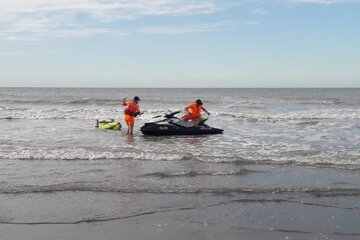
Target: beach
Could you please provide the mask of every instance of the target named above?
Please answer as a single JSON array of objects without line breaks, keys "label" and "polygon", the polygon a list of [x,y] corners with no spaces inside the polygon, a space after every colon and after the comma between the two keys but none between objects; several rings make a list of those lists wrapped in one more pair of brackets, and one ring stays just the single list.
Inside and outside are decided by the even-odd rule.
[{"label": "beach", "polygon": [[[0,203],[0,225],[1,239],[105,239],[332,239],[360,239],[360,206],[360,153],[359,149],[360,131],[359,89],[145,89],[0,88]],[[207,122],[211,126],[224,129],[224,134],[204,136],[144,136],[138,129],[146,122],[151,121],[157,116],[181,109],[199,97],[211,114]],[[103,131],[94,127],[96,119],[117,119],[124,125],[121,98],[131,98],[136,95],[141,98],[140,106],[144,114],[137,118],[133,136],[125,135],[126,126],[120,131]]]}]

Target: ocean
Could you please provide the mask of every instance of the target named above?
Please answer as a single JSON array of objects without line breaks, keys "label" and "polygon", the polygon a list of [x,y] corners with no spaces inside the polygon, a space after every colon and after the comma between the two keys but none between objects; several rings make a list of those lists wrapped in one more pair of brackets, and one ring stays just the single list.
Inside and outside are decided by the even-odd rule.
[{"label": "ocean", "polygon": [[[241,236],[251,239],[359,239],[360,205],[360,89],[97,89],[63,88],[0,88],[0,231],[4,233],[4,239],[15,239],[24,235],[34,239],[107,239],[119,239],[118,233],[121,229],[126,239],[188,239],[237,239]],[[157,116],[183,109],[189,103],[200,97],[210,114],[207,123],[211,126],[224,129],[224,134],[203,136],[169,136],[165,137],[145,136],[139,131],[140,127]],[[141,98],[140,106],[144,114],[137,118],[133,136],[127,136],[121,101],[124,97],[132,98],[136,95]],[[121,131],[105,131],[95,128],[96,119],[119,119],[123,126]]]}]

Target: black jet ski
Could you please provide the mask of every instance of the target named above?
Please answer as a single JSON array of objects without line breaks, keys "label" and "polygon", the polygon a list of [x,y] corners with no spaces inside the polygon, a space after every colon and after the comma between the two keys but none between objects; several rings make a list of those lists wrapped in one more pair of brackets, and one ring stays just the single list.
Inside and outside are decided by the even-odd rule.
[{"label": "black jet ski", "polygon": [[181,112],[179,111],[164,115],[164,119],[158,121],[145,123],[145,125],[140,128],[141,132],[145,135],[155,135],[159,136],[170,135],[192,135],[215,134],[221,134],[223,131],[223,129],[213,128],[204,123],[208,119],[202,119],[197,128],[194,127],[194,122],[190,121],[190,122],[183,121],[183,120],[174,116]]}]

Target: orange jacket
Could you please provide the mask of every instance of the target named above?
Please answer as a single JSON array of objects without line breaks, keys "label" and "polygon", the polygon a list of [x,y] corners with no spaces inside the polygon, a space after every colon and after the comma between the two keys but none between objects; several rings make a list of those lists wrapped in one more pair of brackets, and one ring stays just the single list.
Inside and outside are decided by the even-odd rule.
[{"label": "orange jacket", "polygon": [[186,107],[193,116],[200,116],[201,114],[201,110],[204,110],[204,107],[202,105],[198,105],[196,104],[198,103],[195,102],[191,103],[188,105]]},{"label": "orange jacket", "polygon": [[140,108],[136,102],[134,101],[126,101],[125,103],[126,107],[124,113],[130,116],[135,116],[140,113]]}]

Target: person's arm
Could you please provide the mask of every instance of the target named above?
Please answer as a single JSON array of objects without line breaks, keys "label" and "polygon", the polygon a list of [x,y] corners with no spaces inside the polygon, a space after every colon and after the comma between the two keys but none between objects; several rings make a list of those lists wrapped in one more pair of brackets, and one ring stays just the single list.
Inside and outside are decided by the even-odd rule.
[{"label": "person's arm", "polygon": [[209,116],[210,114],[206,109],[205,107],[202,107],[203,112],[204,110]]},{"label": "person's arm", "polygon": [[122,101],[122,105],[125,106],[127,105],[127,98],[124,98]]},{"label": "person's arm", "polygon": [[140,111],[140,107],[138,107],[137,110],[136,115],[142,115],[144,113]]}]

